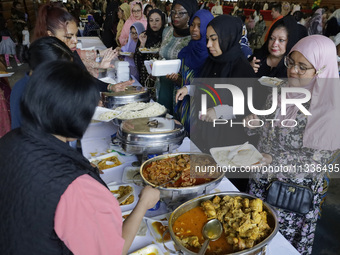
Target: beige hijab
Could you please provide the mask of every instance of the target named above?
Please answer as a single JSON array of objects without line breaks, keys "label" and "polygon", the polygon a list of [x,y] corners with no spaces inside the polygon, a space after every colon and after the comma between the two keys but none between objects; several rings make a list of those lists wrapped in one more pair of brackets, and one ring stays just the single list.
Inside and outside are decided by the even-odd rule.
[{"label": "beige hijab", "polygon": [[120,9],[122,9],[124,13],[125,21],[124,19],[120,19],[118,24],[117,27],[116,41],[119,46],[120,46],[119,38],[121,34],[122,29],[126,20],[130,17],[130,8],[129,4],[125,3],[124,3],[120,5]]}]

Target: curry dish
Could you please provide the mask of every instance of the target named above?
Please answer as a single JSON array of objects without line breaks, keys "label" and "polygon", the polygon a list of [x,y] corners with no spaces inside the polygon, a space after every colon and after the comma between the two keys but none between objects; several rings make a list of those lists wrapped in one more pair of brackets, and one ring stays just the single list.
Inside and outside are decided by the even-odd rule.
[{"label": "curry dish", "polygon": [[196,207],[186,212],[177,218],[172,227],[176,236],[186,248],[194,252],[198,252],[204,242],[204,238],[202,234],[202,230],[204,225],[208,220],[216,218],[222,223],[224,231],[221,237],[215,241],[211,241],[206,254],[226,254],[235,252],[250,248],[259,243],[271,234],[272,229],[267,222],[267,212],[263,210],[263,204],[261,199],[252,199],[237,197],[226,196],[222,197],[216,196],[211,200],[207,200],[201,203],[201,206]]},{"label": "curry dish", "polygon": [[[111,190],[111,193],[115,194],[119,194],[118,195],[117,199],[119,199],[128,194],[132,192],[132,187],[130,186],[119,186],[118,190]],[[132,204],[134,201],[134,196],[133,194],[131,195],[121,203],[119,204],[121,205],[125,205]]]},{"label": "curry dish", "polygon": [[96,161],[98,160],[91,162],[94,163],[96,165],[99,170],[104,170],[106,169],[115,167],[121,165],[121,163],[117,157],[115,156],[114,156],[100,160]]},{"label": "curry dish", "polygon": [[160,160],[154,161],[145,167],[142,171],[143,176],[146,180],[155,185],[161,185],[164,187],[185,187],[197,185],[209,182],[218,177],[220,175],[217,173],[206,173],[208,172],[201,173],[195,172],[195,166],[216,166],[215,161],[211,158],[204,155],[194,155],[182,154],[174,157],[165,158]]}]

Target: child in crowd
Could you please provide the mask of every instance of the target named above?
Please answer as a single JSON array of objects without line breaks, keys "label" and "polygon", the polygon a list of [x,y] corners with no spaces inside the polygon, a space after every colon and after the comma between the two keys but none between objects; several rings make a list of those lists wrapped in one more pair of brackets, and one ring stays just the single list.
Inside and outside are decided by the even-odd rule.
[{"label": "child in crowd", "polygon": [[0,54],[2,54],[6,57],[5,58],[7,69],[12,69],[9,59],[9,55],[13,55],[16,61],[17,65],[17,66],[21,66],[22,64],[19,60],[16,55],[16,45],[11,38],[10,32],[7,27],[7,22],[6,20],[4,27],[0,32],[0,36],[2,37],[2,40],[0,44]]},{"label": "child in crowd", "polygon": [[28,27],[26,24],[23,31],[22,30],[23,38],[23,42],[22,44],[28,48],[30,43],[30,37]]}]

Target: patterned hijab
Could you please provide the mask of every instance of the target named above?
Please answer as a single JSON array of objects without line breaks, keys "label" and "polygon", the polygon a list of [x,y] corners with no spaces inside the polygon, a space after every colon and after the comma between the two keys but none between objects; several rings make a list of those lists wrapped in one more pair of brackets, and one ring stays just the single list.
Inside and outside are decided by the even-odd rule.
[{"label": "patterned hijab", "polygon": [[320,9],[317,9],[313,16],[312,16],[308,22],[307,21],[306,27],[308,31],[308,35],[321,34],[322,34],[323,30],[322,20],[322,16],[325,12],[326,11],[322,8],[318,8]]}]

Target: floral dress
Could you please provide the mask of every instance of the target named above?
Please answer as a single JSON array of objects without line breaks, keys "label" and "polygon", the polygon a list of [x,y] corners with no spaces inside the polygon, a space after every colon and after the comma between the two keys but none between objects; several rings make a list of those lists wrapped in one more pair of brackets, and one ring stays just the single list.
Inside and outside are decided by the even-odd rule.
[{"label": "floral dress", "polygon": [[[158,59],[160,54],[156,53],[144,53],[140,52],[138,47],[136,47],[136,50],[134,56],[134,60],[139,72],[139,81],[141,85],[147,87],[149,91],[150,95],[153,100],[156,100],[156,98],[155,77],[153,77],[148,73],[144,64],[144,61],[147,60]],[[152,46],[154,48],[159,48],[161,44],[161,42],[158,43]]]},{"label": "floral dress", "polygon": [[[326,175],[325,171],[317,172],[300,173],[292,172],[288,173],[284,172],[276,173],[252,173],[249,183],[249,193],[265,200],[267,195],[266,192],[271,181],[276,180],[292,183],[308,187],[314,192],[313,202],[310,210],[307,214],[303,215],[277,208],[280,233],[302,254],[311,254],[316,226],[317,221],[320,210],[320,206],[323,196],[327,189],[325,179]],[[258,117],[266,123],[260,128],[248,130],[248,135],[260,134],[260,138],[257,148],[261,153],[266,153],[271,155],[273,159],[271,165],[278,167],[297,165],[297,169],[311,169],[315,166],[326,166],[334,152],[326,150],[319,150],[303,147],[303,135],[307,122],[307,117],[299,110],[296,119],[297,125],[294,127],[272,127],[271,121],[266,121],[263,119],[275,119],[275,112],[268,116],[264,116]],[[272,104],[272,99],[270,95],[267,100],[265,109],[269,109]],[[309,109],[310,103],[305,103],[305,108]]]},{"label": "floral dress", "polygon": [[[174,27],[166,27],[163,31],[161,47],[159,53],[161,59],[165,58],[167,60],[176,59],[178,58],[178,54],[181,50],[183,48],[188,45],[188,44],[191,39],[190,35],[182,37],[176,37],[173,35],[174,31]],[[163,105],[168,109],[170,114],[173,114],[174,99],[175,93],[175,87],[174,82],[164,76],[163,76],[158,79],[156,83],[157,99],[159,103]]]}]

